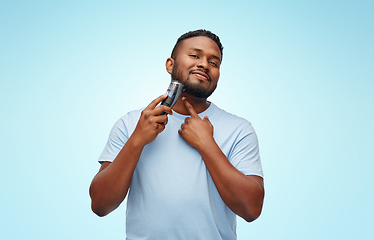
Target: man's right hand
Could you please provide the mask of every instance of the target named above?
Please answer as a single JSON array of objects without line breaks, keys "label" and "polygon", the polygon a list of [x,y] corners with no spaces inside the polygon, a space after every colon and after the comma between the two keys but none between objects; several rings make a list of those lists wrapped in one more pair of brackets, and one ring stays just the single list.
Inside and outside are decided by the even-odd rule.
[{"label": "man's right hand", "polygon": [[157,106],[157,105],[168,96],[165,94],[155,99],[143,110],[139,119],[136,127],[131,137],[136,139],[139,144],[144,146],[154,141],[158,134],[164,130],[166,125],[168,121],[168,115],[159,115],[164,112],[169,114],[173,114],[171,108],[163,105]]},{"label": "man's right hand", "polygon": [[172,110],[168,107],[163,105],[157,106],[168,95],[164,94],[154,100],[143,110],[133,133],[128,140],[112,163],[106,162],[102,164],[98,174],[94,178],[90,187],[90,194],[92,201],[92,210],[98,215],[103,217],[118,207],[125,198],[129,189],[134,171],[144,146],[154,140],[160,132],[164,130],[168,120],[167,115],[159,115],[163,112],[170,114],[172,114]]}]

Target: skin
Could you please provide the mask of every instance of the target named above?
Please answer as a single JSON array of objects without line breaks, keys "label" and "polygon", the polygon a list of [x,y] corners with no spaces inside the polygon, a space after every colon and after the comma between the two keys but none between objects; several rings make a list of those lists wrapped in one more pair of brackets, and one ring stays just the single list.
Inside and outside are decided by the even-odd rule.
[{"label": "skin", "polygon": [[[213,137],[214,128],[206,115],[202,120],[197,114],[206,110],[210,104],[205,97],[197,97],[188,91],[183,93],[172,110],[184,115],[188,115],[177,133],[191,146],[199,152],[213,180],[220,195],[227,206],[236,214],[249,222],[258,218],[261,213],[264,196],[264,190],[263,179],[258,176],[250,175],[246,176],[235,168],[228,160],[215,141]],[[132,176],[144,146],[154,140],[159,133],[163,131],[167,122],[167,115],[158,116],[162,111],[172,115],[171,109],[165,106],[157,105],[166,97],[166,93],[152,101],[143,111],[133,133],[112,163],[104,162],[90,185],[90,194],[92,201],[92,209],[98,216],[105,216],[119,206],[126,196],[130,185]],[[176,52],[174,58],[168,58],[166,62],[166,70],[174,78],[208,95],[216,89],[220,73],[221,55],[218,47],[212,39],[205,37],[193,37],[183,41]]]}]

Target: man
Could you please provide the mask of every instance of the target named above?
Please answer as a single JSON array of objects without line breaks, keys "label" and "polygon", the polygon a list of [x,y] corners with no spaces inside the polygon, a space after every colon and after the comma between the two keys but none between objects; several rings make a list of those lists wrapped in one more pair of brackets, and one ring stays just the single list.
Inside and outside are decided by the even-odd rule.
[{"label": "man", "polygon": [[[112,130],[107,144],[99,160],[101,167],[91,184],[90,191],[92,202],[92,209],[98,216],[104,216],[118,207],[125,198],[129,189],[126,218],[126,227],[127,239],[236,239],[236,214],[249,222],[255,220],[261,213],[264,195],[263,178],[258,146],[257,137],[250,123],[246,120],[225,112],[207,100],[216,88],[220,73],[220,67],[222,60],[222,46],[218,37],[209,31],[197,30],[183,35],[178,39],[171,56],[166,62],[166,69],[172,78],[183,83],[185,89],[172,110],[168,107],[158,104],[166,98],[166,94],[154,99],[145,109],[130,112],[117,121]],[[164,112],[170,115],[159,115]]]}]

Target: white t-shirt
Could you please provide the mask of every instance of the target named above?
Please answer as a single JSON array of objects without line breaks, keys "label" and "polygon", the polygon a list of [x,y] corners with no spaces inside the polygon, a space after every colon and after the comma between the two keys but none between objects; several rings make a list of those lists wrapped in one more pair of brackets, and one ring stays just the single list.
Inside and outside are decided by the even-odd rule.
[{"label": "white t-shirt", "polygon": [[[210,239],[214,240],[221,239],[236,239],[236,216],[225,204],[219,194],[205,165],[203,160],[197,150],[189,145],[179,136],[178,131],[187,116],[174,112],[169,117],[165,130],[159,134],[153,142],[145,146],[135,169],[132,179],[127,201],[126,226],[127,239]],[[210,107],[198,115],[202,118],[207,115],[214,128],[214,137],[216,142],[233,166],[246,175],[257,175],[263,177],[263,173],[260,158],[257,137],[252,125],[247,120],[228,113],[211,103]],[[109,139],[98,161],[113,161],[134,130],[142,110],[136,110],[128,113],[117,121],[110,134]]]}]

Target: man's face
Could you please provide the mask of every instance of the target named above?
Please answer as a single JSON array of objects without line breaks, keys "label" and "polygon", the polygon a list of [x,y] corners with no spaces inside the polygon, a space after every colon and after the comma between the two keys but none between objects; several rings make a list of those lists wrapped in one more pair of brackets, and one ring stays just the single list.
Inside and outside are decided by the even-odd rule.
[{"label": "man's face", "polygon": [[207,37],[200,36],[198,37],[194,37],[183,40],[177,50],[175,55],[171,75],[172,79],[178,80],[184,84],[185,93],[198,98],[208,98],[214,91],[217,85],[220,73],[221,54],[218,47],[214,41]]}]

